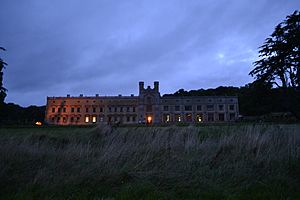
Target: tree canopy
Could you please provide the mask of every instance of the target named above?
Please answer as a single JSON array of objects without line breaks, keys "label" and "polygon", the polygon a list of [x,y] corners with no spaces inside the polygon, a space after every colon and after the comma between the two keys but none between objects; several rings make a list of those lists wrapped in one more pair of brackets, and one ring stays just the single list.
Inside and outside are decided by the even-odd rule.
[{"label": "tree canopy", "polygon": [[[7,89],[3,87],[3,74],[2,70],[6,67],[4,66],[8,64],[6,63],[0,58],[0,104],[3,103],[6,96]],[[5,50],[5,48],[1,47],[0,46],[0,50],[6,51]]]},{"label": "tree canopy", "polygon": [[274,32],[266,39],[264,43],[259,49],[259,54],[260,60],[253,63],[255,67],[249,74],[255,77],[256,81],[268,83],[271,83],[276,86],[285,88],[289,87],[296,88],[300,88],[300,15],[299,11],[295,11],[292,15],[287,16],[285,20],[276,26]]}]

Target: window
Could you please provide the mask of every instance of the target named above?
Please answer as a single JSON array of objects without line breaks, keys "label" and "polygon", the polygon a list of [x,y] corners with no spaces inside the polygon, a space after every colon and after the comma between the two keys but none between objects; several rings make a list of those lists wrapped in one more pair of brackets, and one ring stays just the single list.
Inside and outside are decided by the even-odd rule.
[{"label": "window", "polygon": [[73,122],[74,122],[74,117],[71,117],[70,121]]},{"label": "window", "polygon": [[229,105],[229,110],[234,110],[234,105]]},{"label": "window", "polygon": [[201,111],[202,110],[202,106],[201,105],[197,105],[197,111]]},{"label": "window", "polygon": [[130,112],[130,107],[127,107],[126,111],[129,112]]},{"label": "window", "polygon": [[66,112],[66,108],[64,106],[63,111],[64,112]]},{"label": "window", "polygon": [[163,120],[165,123],[170,122],[170,114],[164,114],[163,116]]},{"label": "window", "polygon": [[120,107],[120,112],[123,112],[123,107]]},{"label": "window", "polygon": [[60,117],[57,117],[57,122],[61,121],[60,120]]},{"label": "window", "polygon": [[88,123],[89,121],[89,116],[85,116],[85,122]]},{"label": "window", "polygon": [[93,113],[97,112],[96,111],[96,107],[93,107]]},{"label": "window", "polygon": [[86,112],[88,113],[89,112],[89,108],[86,108]]},{"label": "window", "polygon": [[53,114],[55,112],[55,108],[53,106],[52,111]]},{"label": "window", "polygon": [[100,122],[103,122],[103,117],[101,117],[99,118]]},{"label": "window", "polygon": [[95,116],[92,117],[92,122],[95,123],[97,122],[97,117]]},{"label": "window", "polygon": [[219,111],[223,111],[224,109],[224,105],[219,105],[218,108],[219,106]]},{"label": "window", "polygon": [[103,112],[103,107],[100,107],[100,112]]},{"label": "window", "polygon": [[175,121],[177,122],[181,122],[182,120],[181,115],[180,114],[176,114],[175,117]]},{"label": "window", "polygon": [[77,123],[80,119],[80,117],[77,117]]},{"label": "window", "polygon": [[61,112],[61,108],[58,108],[58,112]]},{"label": "window", "polygon": [[175,106],[175,111],[180,111],[180,106]]},{"label": "window", "polygon": [[203,117],[202,114],[197,114],[196,117],[196,122],[202,122],[203,121]]},{"label": "window", "polygon": [[207,110],[210,111],[214,110],[214,106],[210,104],[211,105],[207,105]]},{"label": "window", "polygon": [[117,112],[117,107],[114,107],[114,112]]},{"label": "window", "polygon": [[229,118],[231,119],[229,120],[234,120],[235,118],[235,113],[230,113]]},{"label": "window", "polygon": [[128,115],[127,117],[127,122],[131,121],[130,120],[130,117]]},{"label": "window", "polygon": [[77,108],[77,112],[80,112],[80,108]]},{"label": "window", "polygon": [[63,122],[66,123],[67,121],[66,117],[63,117]]},{"label": "window", "polygon": [[112,112],[112,108],[110,106],[109,108],[109,112]]},{"label": "window", "polygon": [[74,108],[72,106],[71,110],[72,114],[74,112]]},{"label": "window", "polygon": [[185,111],[192,111],[192,106],[190,105],[186,106],[185,107]]},{"label": "window", "polygon": [[135,112],[135,107],[133,107],[133,112]]},{"label": "window", "polygon": [[152,105],[147,105],[146,108],[146,112],[152,112]]},{"label": "window", "polygon": [[55,120],[55,117],[52,117],[52,122],[56,121]]},{"label": "window", "polygon": [[169,110],[169,106],[164,106],[163,109],[164,111],[168,111]]},{"label": "window", "polygon": [[188,122],[192,122],[192,114],[190,113],[188,114],[186,114],[186,121]]},{"label": "window", "polygon": [[214,113],[208,113],[208,121],[210,122],[214,121]]},{"label": "window", "polygon": [[133,116],[132,119],[133,122],[137,121],[136,120],[136,116]]},{"label": "window", "polygon": [[224,121],[224,115],[225,114],[221,113],[219,115],[219,121]]}]

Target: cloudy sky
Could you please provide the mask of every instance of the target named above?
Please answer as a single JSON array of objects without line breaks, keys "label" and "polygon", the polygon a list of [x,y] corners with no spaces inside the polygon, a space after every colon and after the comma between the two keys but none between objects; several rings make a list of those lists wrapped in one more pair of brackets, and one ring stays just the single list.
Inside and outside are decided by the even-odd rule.
[{"label": "cloudy sky", "polygon": [[12,0],[1,0],[0,15],[0,46],[6,47],[7,51],[0,52],[0,56],[9,64],[4,72],[4,85],[8,90],[7,102],[13,102],[23,106],[34,105],[44,105],[46,101],[46,96],[85,95],[116,95],[121,94],[126,95],[138,93],[138,81],[144,80],[146,85],[152,85],[155,80],[160,81],[160,88],[161,94],[172,93],[183,87],[186,90],[224,86],[242,86],[254,80],[247,74],[253,67],[252,62],[257,59],[257,49],[272,32],[275,26],[300,7],[300,1],[294,0],[121,0],[28,0],[24,1]]}]

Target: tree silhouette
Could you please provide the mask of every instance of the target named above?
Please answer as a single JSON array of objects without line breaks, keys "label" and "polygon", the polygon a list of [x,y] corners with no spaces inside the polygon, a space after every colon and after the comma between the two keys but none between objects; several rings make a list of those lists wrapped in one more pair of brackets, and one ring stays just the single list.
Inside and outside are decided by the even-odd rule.
[{"label": "tree silhouette", "polygon": [[300,20],[300,15],[299,11],[295,11],[292,15],[287,16],[285,20],[276,26],[274,32],[266,39],[264,43],[259,49],[259,56],[261,59],[253,63],[255,67],[249,74],[255,77],[256,81],[268,83],[272,83],[272,85],[276,85],[277,87],[288,88],[286,87],[299,88],[300,86]]},{"label": "tree silhouette", "polygon": [[[4,66],[8,64],[6,63],[0,58],[0,104],[2,104],[3,103],[6,96],[7,89],[3,87],[3,74],[2,70],[6,67]],[[1,47],[0,48],[1,50],[5,51],[5,48]]]}]

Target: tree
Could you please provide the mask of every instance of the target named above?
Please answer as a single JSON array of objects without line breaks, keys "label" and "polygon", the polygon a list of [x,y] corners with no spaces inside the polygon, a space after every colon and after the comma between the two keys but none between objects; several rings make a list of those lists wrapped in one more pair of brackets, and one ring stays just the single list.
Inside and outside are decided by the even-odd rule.
[{"label": "tree", "polygon": [[296,88],[300,88],[300,15],[299,11],[295,11],[292,15],[287,16],[285,20],[276,26],[274,32],[266,39],[264,43],[259,49],[259,56],[261,59],[253,63],[255,67],[249,74],[255,77],[256,81],[270,83],[279,87],[285,88],[289,87]]},{"label": "tree", "polygon": [[[2,70],[6,67],[4,66],[8,64],[6,63],[0,58],[0,104],[2,104],[3,103],[6,96],[7,89],[3,87],[3,74]],[[5,48],[1,47],[0,48],[1,50],[5,51]]]}]

